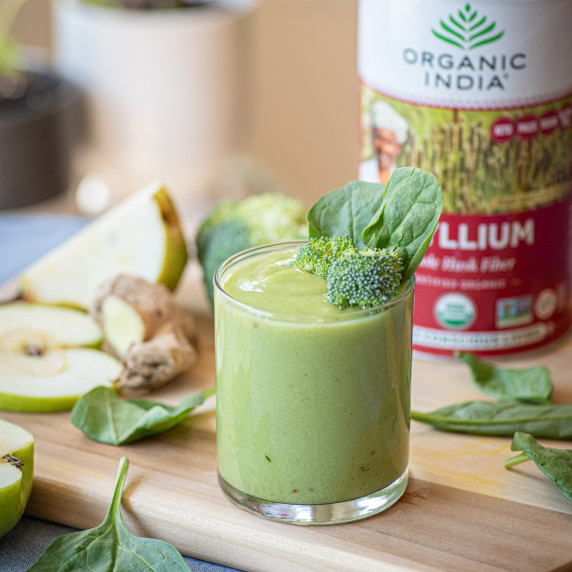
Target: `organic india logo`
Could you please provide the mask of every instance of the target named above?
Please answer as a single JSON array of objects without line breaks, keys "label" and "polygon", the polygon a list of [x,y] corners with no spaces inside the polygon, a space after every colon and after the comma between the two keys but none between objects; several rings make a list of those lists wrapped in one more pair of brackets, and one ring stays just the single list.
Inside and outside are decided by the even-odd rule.
[{"label": "organic india logo", "polygon": [[[525,52],[516,50],[512,53],[500,52],[496,50],[474,50],[477,48],[495,43],[505,35],[505,30],[498,30],[496,21],[466,3],[456,12],[452,12],[447,19],[440,20],[440,27],[431,28],[432,35],[440,41],[438,50],[414,47],[410,45],[405,46],[402,53],[403,62],[410,66],[416,66],[422,74],[422,85],[433,90],[449,90],[459,92],[480,92],[503,91],[514,73],[527,69],[527,56]],[[454,45],[459,51],[449,48]]]},{"label": "organic india logo", "polygon": [[441,40],[464,50],[469,51],[473,49],[499,40],[504,34],[504,30],[499,32],[495,30],[496,26],[496,22],[489,22],[486,15],[481,17],[476,9],[474,11],[470,4],[466,4],[463,9],[458,10],[458,18],[452,14],[448,16],[450,23],[440,19],[440,27],[439,31],[431,30],[434,35]]}]

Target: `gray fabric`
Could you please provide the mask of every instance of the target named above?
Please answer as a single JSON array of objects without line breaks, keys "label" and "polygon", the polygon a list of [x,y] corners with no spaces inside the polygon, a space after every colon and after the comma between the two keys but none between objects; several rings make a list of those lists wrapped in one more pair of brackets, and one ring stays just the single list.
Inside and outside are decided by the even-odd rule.
[{"label": "gray fabric", "polygon": [[[75,529],[24,516],[16,527],[4,537],[0,538],[0,572],[24,572],[36,561],[51,542],[58,536],[76,531]],[[236,572],[234,569],[185,557],[185,560],[189,565],[192,572]]]},{"label": "gray fabric", "polygon": [[[87,219],[55,215],[39,215],[29,216],[0,214],[0,285],[15,276],[31,262],[86,225]],[[0,572],[19,572],[27,570],[40,556],[55,537],[75,531],[75,529],[24,516],[17,526],[5,536],[0,539]],[[233,572],[235,569],[222,566],[185,557],[193,572]]]},{"label": "gray fabric", "polygon": [[88,220],[84,218],[58,215],[12,215],[0,214],[0,284],[15,276],[29,264],[37,258],[76,232],[85,225]]}]

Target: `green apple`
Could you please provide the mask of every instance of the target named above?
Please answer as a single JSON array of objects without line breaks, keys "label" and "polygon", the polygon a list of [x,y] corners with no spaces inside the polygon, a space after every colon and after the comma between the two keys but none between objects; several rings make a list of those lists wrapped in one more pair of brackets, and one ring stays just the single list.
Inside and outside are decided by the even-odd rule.
[{"label": "green apple", "polygon": [[123,366],[118,360],[106,353],[96,349],[102,338],[100,329],[89,315],[74,309],[23,303],[14,303],[0,307],[0,409],[4,410],[37,412],[58,411],[71,409],[79,397],[97,385],[110,385],[120,376]]},{"label": "green apple", "polygon": [[140,277],[150,282],[159,282],[174,290],[178,283],[187,262],[187,249],[177,214],[166,188],[153,184],[132,195],[99,217],[81,231],[42,257],[25,270],[20,277],[20,286],[27,301],[69,306],[85,309],[90,307],[98,285],[119,274],[126,274]]},{"label": "green apple", "polygon": [[33,477],[33,459],[34,447],[32,434],[20,427],[4,420],[0,419],[0,538],[16,525],[22,516],[31,492]]}]

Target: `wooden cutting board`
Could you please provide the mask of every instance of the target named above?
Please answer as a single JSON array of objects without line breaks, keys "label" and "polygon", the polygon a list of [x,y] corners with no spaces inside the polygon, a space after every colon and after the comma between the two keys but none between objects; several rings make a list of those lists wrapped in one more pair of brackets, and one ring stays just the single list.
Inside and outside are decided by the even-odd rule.
[{"label": "wooden cutting board", "polygon": [[[412,428],[409,487],[400,501],[384,513],[356,523],[324,527],[302,527],[266,521],[236,508],[223,495],[217,486],[215,428],[213,397],[203,410],[169,432],[129,446],[115,447],[92,442],[71,424],[69,413],[45,414],[1,413],[2,417],[33,432],[36,444],[34,488],[26,514],[79,528],[95,527],[103,519],[110,501],[120,456],[128,456],[130,465],[123,501],[123,512],[128,528],[135,534],[170,541],[185,555],[251,571],[293,571],[444,570],[485,572],[495,570],[533,571],[572,570],[572,506],[531,461],[508,472],[503,462],[512,455],[509,438],[490,438],[444,433],[414,422]],[[178,296],[181,303],[195,314],[200,333],[200,362],[186,375],[151,397],[174,405],[184,396],[214,384],[213,323],[196,267],[190,266]],[[471,382],[467,368],[459,363],[415,360],[413,365],[412,398],[413,408],[424,412],[454,402],[482,398]],[[554,402],[572,401],[572,338],[552,350],[533,357],[510,362],[510,368],[544,363],[553,370]],[[572,442],[542,440],[543,445],[572,449]]]}]

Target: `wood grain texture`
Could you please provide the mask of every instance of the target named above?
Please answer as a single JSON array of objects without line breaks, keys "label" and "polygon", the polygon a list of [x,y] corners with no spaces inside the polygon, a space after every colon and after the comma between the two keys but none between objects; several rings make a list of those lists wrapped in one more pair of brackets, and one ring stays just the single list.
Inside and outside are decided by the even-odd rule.
[{"label": "wood grain texture", "polygon": [[[126,523],[134,534],[168,540],[186,555],[247,570],[268,572],[280,571],[457,570],[482,572],[498,570],[533,571],[572,569],[572,505],[531,462],[507,471],[503,462],[512,455],[509,438],[490,438],[444,433],[414,422],[411,442],[410,483],[403,498],[385,513],[356,523],[326,527],[301,527],[265,521],[238,509],[225,498],[217,485],[215,429],[212,398],[201,410],[168,433],[118,448],[93,442],[70,424],[70,413],[46,414],[1,413],[2,417],[23,426],[34,434],[36,446],[34,487],[27,514],[78,528],[95,527],[103,518],[111,498],[119,458],[125,454],[131,461],[122,507]],[[153,399],[175,404],[184,396],[214,383],[214,351],[212,319],[194,268],[190,270],[179,296],[181,303],[192,310],[199,326],[201,359],[191,372],[153,395]],[[457,401],[482,398],[471,382],[468,370],[463,364],[414,360],[412,407],[424,411]],[[546,353],[509,363],[511,367],[545,363],[553,371],[554,401],[572,401],[572,384],[569,373],[572,363],[572,339]],[[541,440],[545,445],[572,449],[572,442]]]}]

